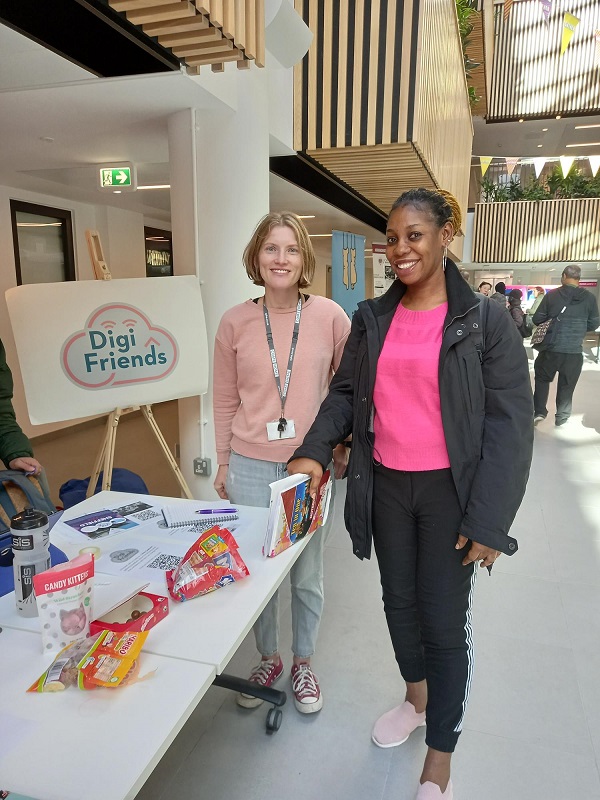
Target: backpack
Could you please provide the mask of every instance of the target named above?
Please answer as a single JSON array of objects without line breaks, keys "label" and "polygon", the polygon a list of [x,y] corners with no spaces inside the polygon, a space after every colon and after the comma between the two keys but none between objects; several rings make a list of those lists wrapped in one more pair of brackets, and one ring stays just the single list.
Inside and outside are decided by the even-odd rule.
[{"label": "backpack", "polygon": [[[111,490],[141,494],[149,494],[149,490],[141,477],[132,471],[122,468],[113,468],[111,484]],[[85,499],[91,477],[84,479],[70,479],[61,486],[59,492],[60,501],[65,509],[70,508]],[[95,489],[94,494],[102,491],[103,472],[101,472]]]},{"label": "backpack", "polygon": [[32,507],[47,514],[56,513],[56,507],[52,501],[46,476],[43,470],[38,476],[26,475],[22,470],[0,470],[0,534],[8,531],[10,527],[10,521],[13,516],[26,508]]}]

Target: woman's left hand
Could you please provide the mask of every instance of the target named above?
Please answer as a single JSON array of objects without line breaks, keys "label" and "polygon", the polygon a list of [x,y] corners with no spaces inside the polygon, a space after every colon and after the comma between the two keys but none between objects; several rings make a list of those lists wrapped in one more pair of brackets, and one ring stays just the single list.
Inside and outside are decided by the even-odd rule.
[{"label": "woman's left hand", "polygon": [[459,533],[455,549],[463,549],[470,540],[471,546],[467,554],[461,563],[465,566],[474,562],[480,562],[480,566],[485,567],[490,567],[501,554],[501,552],[468,539]]},{"label": "woman's left hand", "polygon": [[335,447],[333,451],[333,458],[335,478],[339,480],[345,477],[348,463],[348,449],[345,445],[341,444]]}]

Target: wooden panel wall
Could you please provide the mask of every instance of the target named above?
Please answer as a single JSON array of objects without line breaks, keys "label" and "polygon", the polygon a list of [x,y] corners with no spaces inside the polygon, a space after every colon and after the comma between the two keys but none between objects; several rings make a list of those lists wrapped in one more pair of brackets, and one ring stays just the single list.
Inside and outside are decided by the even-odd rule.
[{"label": "wooden panel wall", "polygon": [[[600,4],[595,0],[570,0],[568,7],[554,3],[547,27],[539,3],[529,2],[514,2],[508,20],[504,21],[501,6],[495,5],[496,36],[488,121],[504,121],[530,117],[550,117],[579,111],[583,114],[600,113],[600,83],[595,57],[594,31],[600,28]],[[560,56],[564,14],[565,10],[581,20],[564,55]]]},{"label": "wooden panel wall", "polygon": [[264,0],[162,0],[109,0],[110,6],[117,11],[125,13],[130,22],[141,27],[148,36],[156,37],[162,46],[169,49],[190,67],[195,69],[207,64],[214,65],[236,60],[242,67],[252,60],[260,67],[264,66],[264,31],[265,27]]},{"label": "wooden panel wall", "polygon": [[534,202],[523,201],[500,203],[484,203],[475,205],[473,244],[473,262],[493,263],[600,260],[600,198],[553,200]]},{"label": "wooden panel wall", "polygon": [[472,115],[485,117],[487,113],[487,86],[484,35],[483,12],[478,12],[474,17],[474,26],[473,31],[469,38],[470,43],[467,49],[467,53],[470,59],[480,65],[472,70],[471,77],[468,83],[475,89],[476,96],[480,98],[478,102],[472,109]]},{"label": "wooden panel wall", "polygon": [[411,57],[416,57],[416,42],[411,40],[412,0],[402,3],[395,0],[295,0],[295,8],[315,35],[309,53],[296,68],[296,78],[302,94],[298,110],[295,148],[300,150],[407,142],[408,109],[406,81],[400,79],[409,73]]},{"label": "wooden panel wall", "polygon": [[308,153],[386,213],[393,201],[406,189],[418,186],[442,187],[454,193],[466,213],[472,136],[472,128],[454,0],[296,0],[295,7],[316,36],[302,63],[295,68],[295,148]]},{"label": "wooden panel wall", "polygon": [[459,202],[464,215],[467,209],[473,130],[454,0],[420,0],[419,27],[419,57],[415,76],[414,125],[412,139],[440,187],[452,192]]}]

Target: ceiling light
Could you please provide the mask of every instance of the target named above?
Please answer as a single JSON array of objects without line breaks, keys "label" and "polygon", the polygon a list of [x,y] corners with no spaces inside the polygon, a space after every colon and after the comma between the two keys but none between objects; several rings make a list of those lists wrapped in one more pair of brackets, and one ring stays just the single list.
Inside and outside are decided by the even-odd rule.
[{"label": "ceiling light", "polygon": [[558,120],[562,119],[561,118],[561,115],[556,115],[555,119],[556,118]]},{"label": "ceiling light", "polygon": [[299,215],[297,216],[301,219],[314,219],[316,215]]},{"label": "ceiling light", "polygon": [[589,124],[587,125],[581,125],[575,126],[575,130],[581,129],[600,128],[600,124]]},{"label": "ceiling light", "polygon": [[49,223],[37,222],[17,222],[17,227],[58,227],[62,226],[63,222],[53,222]]},{"label": "ceiling light", "polygon": [[538,144],[537,146],[538,148],[542,148],[543,145],[542,144]]},{"label": "ceiling light", "polygon": [[54,138],[47,136],[43,136],[39,137],[41,141],[44,141],[50,143],[54,142]]},{"label": "ceiling light", "polygon": [[542,132],[547,132],[548,130],[548,128],[544,128],[543,127]]},{"label": "ceiling light", "polygon": [[121,190],[113,190],[113,193],[118,194],[122,193]]},{"label": "ceiling light", "polygon": [[310,234],[308,235],[312,238],[327,237],[332,237],[332,233],[328,233],[330,234]]},{"label": "ceiling light", "polygon": [[587,143],[581,143],[567,144],[566,146],[567,148],[584,147],[600,146],[600,142],[591,142]]},{"label": "ceiling light", "polygon": [[524,121],[523,117],[522,119],[521,117],[518,121],[519,123],[523,123]]},{"label": "ceiling light", "polygon": [[138,185],[137,188],[139,190],[145,190],[166,189],[170,189],[170,184],[164,184],[160,185],[141,185],[143,186]]}]

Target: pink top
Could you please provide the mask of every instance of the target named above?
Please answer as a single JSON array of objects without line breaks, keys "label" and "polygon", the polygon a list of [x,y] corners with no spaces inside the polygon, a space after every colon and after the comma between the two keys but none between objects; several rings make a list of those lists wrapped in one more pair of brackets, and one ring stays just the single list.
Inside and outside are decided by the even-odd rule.
[{"label": "pink top", "polygon": [[[310,295],[303,306],[298,341],[285,409],[286,419],[295,421],[295,438],[268,441],[266,423],[280,418],[281,406],[268,349],[262,305],[249,300],[228,310],[222,317],[216,336],[214,354],[213,407],[218,464],[229,464],[230,449],[248,458],[285,463],[300,445],[328,391],[329,382],[339,363],[350,328],[348,316],[338,304],[326,298]],[[278,366],[283,379],[287,367],[296,310],[269,309]]]},{"label": "pink top", "polygon": [[448,307],[445,303],[429,311],[411,311],[399,304],[383,345],[378,363],[374,394],[375,417],[374,422],[375,443],[374,454],[376,459],[389,468],[405,471],[423,471],[447,468],[450,466],[442,423],[439,389],[438,369],[444,322]]}]

